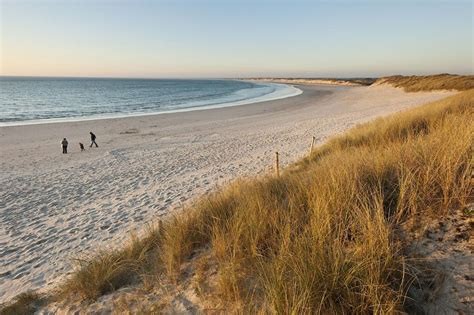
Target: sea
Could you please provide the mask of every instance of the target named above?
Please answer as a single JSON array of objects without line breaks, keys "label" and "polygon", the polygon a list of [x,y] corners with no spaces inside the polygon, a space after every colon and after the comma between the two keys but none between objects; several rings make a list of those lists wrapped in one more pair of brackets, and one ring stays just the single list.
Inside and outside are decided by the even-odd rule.
[{"label": "sea", "polygon": [[143,79],[78,78],[1,77],[0,78],[0,127],[5,126],[98,119],[157,114],[205,109],[248,104],[294,96],[303,93],[297,88],[289,85],[263,82],[236,80]]}]

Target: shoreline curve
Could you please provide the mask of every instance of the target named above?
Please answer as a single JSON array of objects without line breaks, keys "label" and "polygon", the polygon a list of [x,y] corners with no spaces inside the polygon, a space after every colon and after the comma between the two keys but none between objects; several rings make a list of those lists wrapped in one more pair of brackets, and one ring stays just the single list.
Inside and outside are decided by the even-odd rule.
[{"label": "shoreline curve", "polygon": [[[264,84],[279,86],[285,86],[285,89],[277,89],[269,93],[248,99],[198,106],[192,106],[184,108],[167,110],[164,111],[143,113],[112,113],[101,115],[81,117],[64,117],[58,118],[36,119],[20,121],[4,122],[0,122],[0,128],[7,127],[11,127],[31,125],[62,123],[75,122],[90,121],[112,119],[117,119],[133,117],[138,117],[158,115],[198,111],[213,109],[239,106],[283,99],[300,95],[304,92],[293,85],[289,84],[267,82]],[[246,80],[235,80],[237,81],[250,82]],[[262,84],[260,83],[251,82],[257,85]]]}]

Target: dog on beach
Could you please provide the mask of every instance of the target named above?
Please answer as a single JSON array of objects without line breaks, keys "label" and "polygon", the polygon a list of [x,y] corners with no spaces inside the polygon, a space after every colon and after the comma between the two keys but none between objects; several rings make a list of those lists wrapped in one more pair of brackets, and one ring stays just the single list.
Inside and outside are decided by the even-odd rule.
[{"label": "dog on beach", "polygon": [[79,143],[79,144],[81,151],[81,152],[85,150],[83,143]]}]

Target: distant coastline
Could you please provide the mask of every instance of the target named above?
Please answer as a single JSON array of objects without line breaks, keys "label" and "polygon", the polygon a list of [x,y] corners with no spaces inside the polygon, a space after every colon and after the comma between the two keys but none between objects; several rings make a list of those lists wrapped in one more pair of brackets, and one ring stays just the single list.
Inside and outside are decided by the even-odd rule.
[{"label": "distant coastline", "polygon": [[267,82],[287,84],[312,85],[331,85],[354,86],[367,86],[372,84],[378,79],[374,78],[252,78],[251,81],[258,82]]}]

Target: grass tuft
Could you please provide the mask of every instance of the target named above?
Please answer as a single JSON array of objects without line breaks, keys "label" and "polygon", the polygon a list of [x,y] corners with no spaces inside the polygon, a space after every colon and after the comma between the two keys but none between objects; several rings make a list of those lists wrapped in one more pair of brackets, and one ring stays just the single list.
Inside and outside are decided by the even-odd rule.
[{"label": "grass tuft", "polygon": [[146,237],[142,239],[132,236],[128,245],[121,249],[110,251],[102,251],[91,258],[75,259],[75,265],[76,271],[65,282],[59,289],[59,296],[64,297],[73,295],[86,300],[94,300],[103,295],[118,289],[124,286],[144,280],[149,275],[157,272],[155,263],[156,259],[156,250],[159,246],[159,242],[161,235],[159,227],[149,227]]}]

